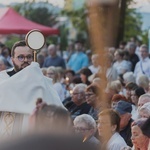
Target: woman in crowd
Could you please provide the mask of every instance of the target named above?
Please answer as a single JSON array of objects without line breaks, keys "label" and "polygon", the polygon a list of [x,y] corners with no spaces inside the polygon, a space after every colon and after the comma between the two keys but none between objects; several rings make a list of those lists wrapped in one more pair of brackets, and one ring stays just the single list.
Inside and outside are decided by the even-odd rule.
[{"label": "woman in crowd", "polygon": [[80,72],[80,76],[82,83],[83,83],[87,85],[90,85],[91,84],[88,79],[89,76],[93,74],[92,73],[91,70],[87,68],[83,68],[83,70],[82,68]]},{"label": "woman in crowd", "polygon": [[93,54],[91,58],[92,62],[92,65],[89,66],[89,68],[93,74],[96,73],[98,73],[100,70],[99,59],[99,55],[97,54]]},{"label": "woman in crowd", "polygon": [[150,117],[149,117],[142,126],[141,128],[142,132],[145,136],[149,138],[148,150],[150,150]]},{"label": "woman in crowd", "polygon": [[113,98],[112,96],[111,107],[114,109],[115,108],[117,104],[120,100],[127,101],[126,97],[124,95],[118,94],[114,94]]},{"label": "woman in crowd", "polygon": [[100,111],[101,107],[101,103],[99,98],[99,94],[100,90],[98,86],[96,84],[92,84],[88,86],[85,91],[87,93],[85,93],[87,105],[88,103],[91,107],[91,108],[88,114],[91,115],[96,121],[98,118],[98,114]]},{"label": "woman in crowd", "polygon": [[149,118],[150,116],[150,102],[147,102],[149,103],[145,103],[138,111],[139,113],[139,117],[142,118]]},{"label": "woman in crowd", "polygon": [[139,97],[144,94],[145,94],[145,92],[143,88],[141,87],[139,87],[133,90],[131,90],[131,101],[133,105],[132,108],[132,113],[131,111],[132,115],[132,119],[134,120],[138,119],[138,105]]},{"label": "woman in crowd", "polygon": [[115,111],[111,109],[107,109],[100,112],[98,119],[98,129],[99,135],[101,139],[100,141],[103,145],[101,146],[104,146],[104,149],[111,150],[119,150],[123,147],[127,146],[124,140],[120,135],[118,132],[119,132],[120,121],[120,117],[118,113]]},{"label": "woman in crowd", "polygon": [[87,141],[93,144],[99,145],[97,144],[99,144],[99,140],[93,135],[95,134],[97,127],[96,129],[96,124],[95,120],[89,115],[87,114],[83,114],[78,116],[74,119],[73,123],[74,125],[75,132],[82,135],[83,137],[83,142]]},{"label": "woman in crowd", "polygon": [[113,81],[108,83],[106,88],[106,92],[108,99],[110,102],[111,104],[111,100],[114,94],[122,94],[122,86],[119,80],[115,80],[117,81]]},{"label": "woman in crowd", "polygon": [[132,123],[132,129],[131,127],[132,132],[132,136],[131,138],[133,145],[133,150],[148,150],[149,138],[143,134],[141,128],[145,122],[147,120],[145,119],[139,119],[135,121]]},{"label": "woman in crowd", "polygon": [[124,60],[123,56],[124,58],[124,54],[123,50],[120,50],[120,49],[116,51],[114,55],[115,57],[116,62],[115,62],[113,66],[116,68],[118,75],[123,74],[128,71],[131,71],[131,66],[129,66],[128,61]]},{"label": "woman in crowd", "polygon": [[138,88],[137,84],[133,82],[130,82],[126,84],[125,87],[126,91],[126,95],[125,95],[128,101],[131,102],[131,90],[133,90],[137,88]]},{"label": "woman in crowd", "polygon": [[65,98],[64,90],[60,82],[59,83],[59,79],[57,71],[55,67],[51,66],[47,68],[47,77],[51,78],[53,81],[53,83],[54,87],[58,94],[62,102]]},{"label": "woman in crowd", "polygon": [[137,83],[137,84],[140,88],[141,86],[145,91],[146,94],[149,90],[149,79],[146,75],[142,75],[138,78]]}]

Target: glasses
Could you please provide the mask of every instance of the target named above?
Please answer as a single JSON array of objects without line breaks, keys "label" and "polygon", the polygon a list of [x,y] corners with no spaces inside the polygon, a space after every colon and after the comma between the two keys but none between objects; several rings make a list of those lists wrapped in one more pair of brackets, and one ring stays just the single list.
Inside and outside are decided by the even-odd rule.
[{"label": "glasses", "polygon": [[17,57],[20,62],[26,61],[25,60],[26,57],[27,61],[32,61],[33,60],[33,56],[31,55],[24,56],[26,55],[24,55],[21,55],[17,56]]},{"label": "glasses", "polygon": [[72,95],[77,95],[82,93],[72,93]]},{"label": "glasses", "polygon": [[85,97],[89,97],[95,94],[85,94]]}]

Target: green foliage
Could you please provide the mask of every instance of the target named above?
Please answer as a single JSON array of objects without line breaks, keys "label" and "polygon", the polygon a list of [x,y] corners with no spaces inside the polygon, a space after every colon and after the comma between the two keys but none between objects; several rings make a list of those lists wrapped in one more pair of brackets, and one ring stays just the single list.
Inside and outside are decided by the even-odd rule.
[{"label": "green foliage", "polygon": [[11,49],[14,43],[20,40],[20,38],[18,37],[11,36],[13,37],[9,37],[9,38],[5,43],[5,45]]},{"label": "green foliage", "polygon": [[[73,26],[76,30],[77,34],[80,34],[82,38],[83,37],[88,37],[87,33],[88,33],[87,21],[85,20],[87,19],[86,16],[87,18],[86,14],[87,16],[85,9],[86,11],[85,6],[82,7],[82,8],[74,10],[63,10],[62,13],[63,16],[67,16],[71,22]],[[86,35],[84,36],[82,35]]]},{"label": "green foliage", "polygon": [[22,15],[29,19],[29,20],[42,24],[47,26],[51,26],[51,27],[55,25],[57,22],[57,15],[53,13],[51,12],[53,11],[49,11],[48,7],[45,6],[47,5],[41,5],[40,7],[40,3],[38,7],[35,5],[38,5],[34,2],[26,2],[24,3],[15,5],[14,8],[14,9]]},{"label": "green foliage", "polygon": [[137,38],[142,36],[142,32],[141,28],[142,24],[141,18],[142,19],[141,15],[134,10],[136,9],[131,9],[127,8],[126,12],[125,21],[125,27],[124,40],[128,40],[132,37],[137,37]]},{"label": "green foliage", "polygon": [[142,36],[142,43],[149,45],[148,44],[148,30],[144,30],[146,31],[143,31]]}]

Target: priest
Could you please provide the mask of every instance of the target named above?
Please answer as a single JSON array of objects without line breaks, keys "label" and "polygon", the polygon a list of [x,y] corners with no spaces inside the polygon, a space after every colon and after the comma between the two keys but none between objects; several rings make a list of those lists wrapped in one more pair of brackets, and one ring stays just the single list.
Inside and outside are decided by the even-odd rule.
[{"label": "priest", "polygon": [[42,73],[38,63],[34,62],[33,61],[33,51],[27,46],[25,41],[17,41],[12,48],[11,52],[11,56],[14,67],[13,69],[0,72],[0,127],[0,135],[1,137],[5,137],[13,135],[19,135],[27,131],[28,131],[29,126],[28,125],[29,116],[32,112],[34,109],[36,101],[38,98],[42,98],[47,104],[53,104],[58,105],[63,107],[63,106],[56,92],[53,87],[52,80],[45,77]]}]

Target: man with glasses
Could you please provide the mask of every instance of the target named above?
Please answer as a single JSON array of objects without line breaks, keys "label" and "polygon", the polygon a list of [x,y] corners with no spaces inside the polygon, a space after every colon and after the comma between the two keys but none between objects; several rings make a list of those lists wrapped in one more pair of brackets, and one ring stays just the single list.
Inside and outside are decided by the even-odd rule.
[{"label": "man with glasses", "polygon": [[33,60],[33,51],[26,45],[25,41],[18,41],[20,42],[16,42],[13,46],[11,52],[11,56],[14,67],[15,68],[11,71],[9,71],[6,73],[10,76],[11,76],[18,72],[26,67],[30,65]]},{"label": "man with glasses", "polygon": [[78,84],[73,88],[73,90],[72,97],[68,108],[67,108],[70,113],[72,118],[74,119],[77,116],[83,114],[88,114],[89,110],[90,110],[91,106],[86,103],[85,96],[85,90],[87,87],[87,85],[82,83]]},{"label": "man with glasses", "polygon": [[33,60],[33,51],[26,45],[25,41],[18,41],[20,42],[16,42],[12,48],[11,52],[11,56],[14,67],[13,69],[0,72],[0,78],[3,82],[0,82],[0,91],[2,91],[0,94],[1,99],[0,100],[0,133],[0,137],[8,137],[14,135],[19,135],[28,131],[29,126],[29,116],[33,111],[35,107],[35,104],[38,98],[42,98],[45,103],[49,104],[53,104],[64,107],[63,106],[56,92],[53,87],[52,82],[50,79],[48,79],[43,75],[38,63],[32,62]]}]

